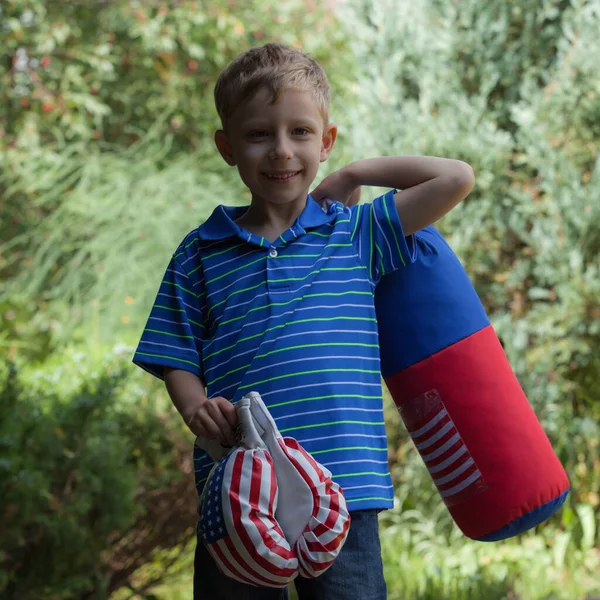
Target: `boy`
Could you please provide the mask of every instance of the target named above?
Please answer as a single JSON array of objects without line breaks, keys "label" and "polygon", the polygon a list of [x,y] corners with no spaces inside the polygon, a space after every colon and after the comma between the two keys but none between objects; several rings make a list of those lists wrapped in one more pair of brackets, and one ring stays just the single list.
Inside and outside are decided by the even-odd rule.
[{"label": "boy", "polygon": [[[223,129],[215,133],[215,144],[225,161],[236,168],[253,197],[248,207],[218,207],[207,221],[185,237],[172,258],[133,361],[165,381],[172,400],[194,434],[219,440],[225,446],[234,445],[235,403],[251,389],[260,393],[283,434],[293,436],[326,467],[343,488],[353,520],[346,544],[331,568],[318,579],[296,579],[300,599],[382,600],[386,598],[378,534],[377,512],[393,506],[393,490],[387,463],[387,442],[383,416],[378,342],[373,293],[381,276],[414,260],[412,233],[436,221],[470,193],[474,179],[472,169],[463,162],[431,157],[388,157],[356,161],[329,176],[308,196],[320,163],[328,159],[336,140],[337,126],[328,120],[329,86],[321,67],[301,51],[278,44],[266,44],[243,53],[221,73],[214,94]],[[195,560],[194,597],[201,600],[284,599],[288,591],[247,586],[229,579],[219,572],[199,540]],[[398,188],[367,205],[348,207],[362,184]],[[195,471],[199,493],[212,465],[209,456],[195,448]]]}]

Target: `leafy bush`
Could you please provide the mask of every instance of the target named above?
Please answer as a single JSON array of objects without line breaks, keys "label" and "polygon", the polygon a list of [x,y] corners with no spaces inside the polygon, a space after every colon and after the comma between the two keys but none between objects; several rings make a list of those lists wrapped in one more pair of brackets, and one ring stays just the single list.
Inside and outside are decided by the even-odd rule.
[{"label": "leafy bush", "polygon": [[0,595],[8,600],[103,598],[122,586],[145,588],[156,581],[154,572],[142,582],[132,576],[139,568],[163,555],[163,569],[175,561],[195,533],[195,499],[189,438],[182,433],[179,420],[175,421],[124,375],[129,368],[120,351],[93,367],[83,353],[63,353],[64,364],[30,374],[3,363],[0,381],[0,534],[3,546],[0,555]]}]

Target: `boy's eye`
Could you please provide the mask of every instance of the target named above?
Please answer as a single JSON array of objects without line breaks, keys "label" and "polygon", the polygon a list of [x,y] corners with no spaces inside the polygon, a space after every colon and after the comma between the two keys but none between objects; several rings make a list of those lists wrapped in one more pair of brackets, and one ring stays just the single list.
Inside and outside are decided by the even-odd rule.
[{"label": "boy's eye", "polygon": [[264,130],[256,130],[248,133],[248,137],[253,138],[257,138],[262,137],[269,134]]},{"label": "boy's eye", "polygon": [[[255,139],[265,137],[269,135],[269,132],[265,130],[253,130],[255,131],[250,131],[246,137]],[[307,128],[303,127],[295,127],[292,132],[293,135],[306,136],[311,132]]]}]

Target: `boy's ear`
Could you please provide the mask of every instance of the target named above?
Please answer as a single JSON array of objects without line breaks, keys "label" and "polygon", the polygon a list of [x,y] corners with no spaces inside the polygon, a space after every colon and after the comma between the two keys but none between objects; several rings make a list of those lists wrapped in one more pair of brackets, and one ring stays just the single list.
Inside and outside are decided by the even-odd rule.
[{"label": "boy's ear", "polygon": [[323,132],[322,139],[320,157],[320,162],[325,162],[328,158],[333,148],[335,141],[337,137],[337,125],[333,123],[329,123],[325,128]]},{"label": "boy's ear", "polygon": [[214,137],[214,140],[219,152],[228,165],[235,166],[236,162],[232,151],[232,147],[226,136],[225,132],[222,130],[217,130]]}]

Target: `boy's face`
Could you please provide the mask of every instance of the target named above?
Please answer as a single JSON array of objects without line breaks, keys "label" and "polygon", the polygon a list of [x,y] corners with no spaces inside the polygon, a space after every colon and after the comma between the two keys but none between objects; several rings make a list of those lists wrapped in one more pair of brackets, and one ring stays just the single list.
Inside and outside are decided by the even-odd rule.
[{"label": "boy's face", "polygon": [[337,128],[333,123],[325,126],[316,100],[310,92],[286,89],[273,105],[266,90],[260,90],[251,100],[237,108],[228,123],[226,132],[219,130],[215,136],[215,141],[221,154],[229,165],[236,166],[244,183],[251,190],[253,203],[259,202],[264,205],[295,203],[304,206],[309,189],[317,174],[319,163],[327,160],[336,138]]}]

